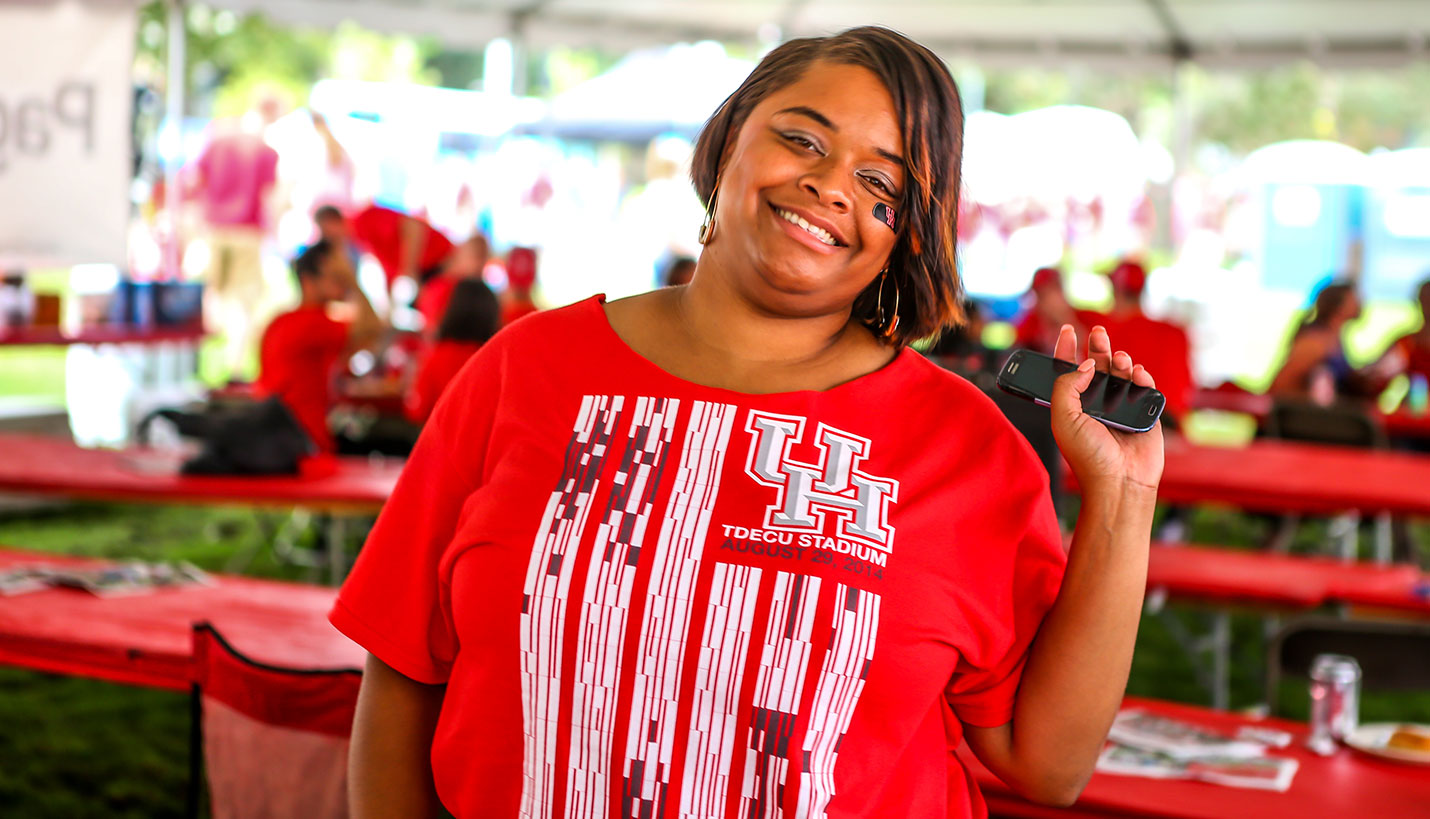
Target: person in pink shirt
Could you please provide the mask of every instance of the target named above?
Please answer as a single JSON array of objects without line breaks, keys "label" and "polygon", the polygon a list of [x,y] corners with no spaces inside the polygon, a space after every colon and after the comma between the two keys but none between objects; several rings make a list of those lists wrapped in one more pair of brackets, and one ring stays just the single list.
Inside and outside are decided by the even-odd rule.
[{"label": "person in pink shirt", "polygon": [[221,327],[225,338],[225,360],[230,373],[240,373],[248,362],[256,335],[256,314],[264,293],[261,246],[267,225],[268,198],[276,179],[278,153],[265,143],[262,132],[276,112],[270,102],[245,117],[245,126],[227,132],[218,128],[192,168],[191,186],[201,204],[208,229],[209,263],[205,277],[209,297],[208,312],[210,326]]}]

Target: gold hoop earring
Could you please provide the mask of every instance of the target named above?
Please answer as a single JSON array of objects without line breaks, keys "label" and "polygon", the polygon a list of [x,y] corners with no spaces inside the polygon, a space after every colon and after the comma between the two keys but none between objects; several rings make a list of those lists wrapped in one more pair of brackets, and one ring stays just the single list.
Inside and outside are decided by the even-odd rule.
[{"label": "gold hoop earring", "polygon": [[888,278],[888,267],[881,271],[876,302],[877,321],[880,329],[878,335],[885,340],[892,339],[896,333],[899,322],[899,303],[900,293],[897,281],[895,281],[895,300],[892,319],[887,321],[882,306],[882,298],[885,282]]},{"label": "gold hoop earring", "polygon": [[713,238],[715,231],[715,212],[718,194],[718,187],[719,181],[717,177],[715,188],[712,191],[711,198],[705,214],[705,218],[699,229],[698,242],[702,246],[708,244]]}]

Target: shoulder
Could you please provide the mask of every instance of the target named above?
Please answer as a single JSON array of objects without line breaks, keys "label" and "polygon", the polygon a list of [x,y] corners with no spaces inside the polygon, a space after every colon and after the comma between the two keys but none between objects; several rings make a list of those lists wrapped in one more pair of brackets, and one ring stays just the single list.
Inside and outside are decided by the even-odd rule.
[{"label": "shoulder", "polygon": [[904,364],[908,374],[904,382],[903,398],[910,417],[910,428],[932,431],[965,441],[976,441],[978,446],[1004,442],[1011,443],[1024,440],[999,407],[994,398],[965,378],[934,363],[924,356],[910,350],[900,354],[908,359]]}]

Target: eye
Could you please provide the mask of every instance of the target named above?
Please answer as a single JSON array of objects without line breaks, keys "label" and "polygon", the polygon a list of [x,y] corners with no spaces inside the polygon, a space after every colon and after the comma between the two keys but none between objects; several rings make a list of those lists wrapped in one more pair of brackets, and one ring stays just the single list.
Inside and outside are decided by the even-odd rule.
[{"label": "eye", "polygon": [[882,177],[874,175],[866,175],[864,178],[866,182],[876,187],[886,195],[892,197],[897,196],[891,184],[885,181]]},{"label": "eye", "polygon": [[816,153],[820,153],[820,146],[811,139],[799,133],[782,133],[782,138],[791,143]]}]

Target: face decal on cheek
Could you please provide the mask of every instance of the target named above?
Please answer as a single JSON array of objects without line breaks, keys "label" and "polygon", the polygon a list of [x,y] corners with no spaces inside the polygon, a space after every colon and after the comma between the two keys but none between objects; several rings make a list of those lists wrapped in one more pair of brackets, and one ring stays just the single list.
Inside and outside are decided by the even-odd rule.
[{"label": "face decal on cheek", "polygon": [[892,230],[896,230],[896,218],[894,209],[888,205],[882,202],[875,205],[873,209],[873,213],[874,217],[885,224]]}]

